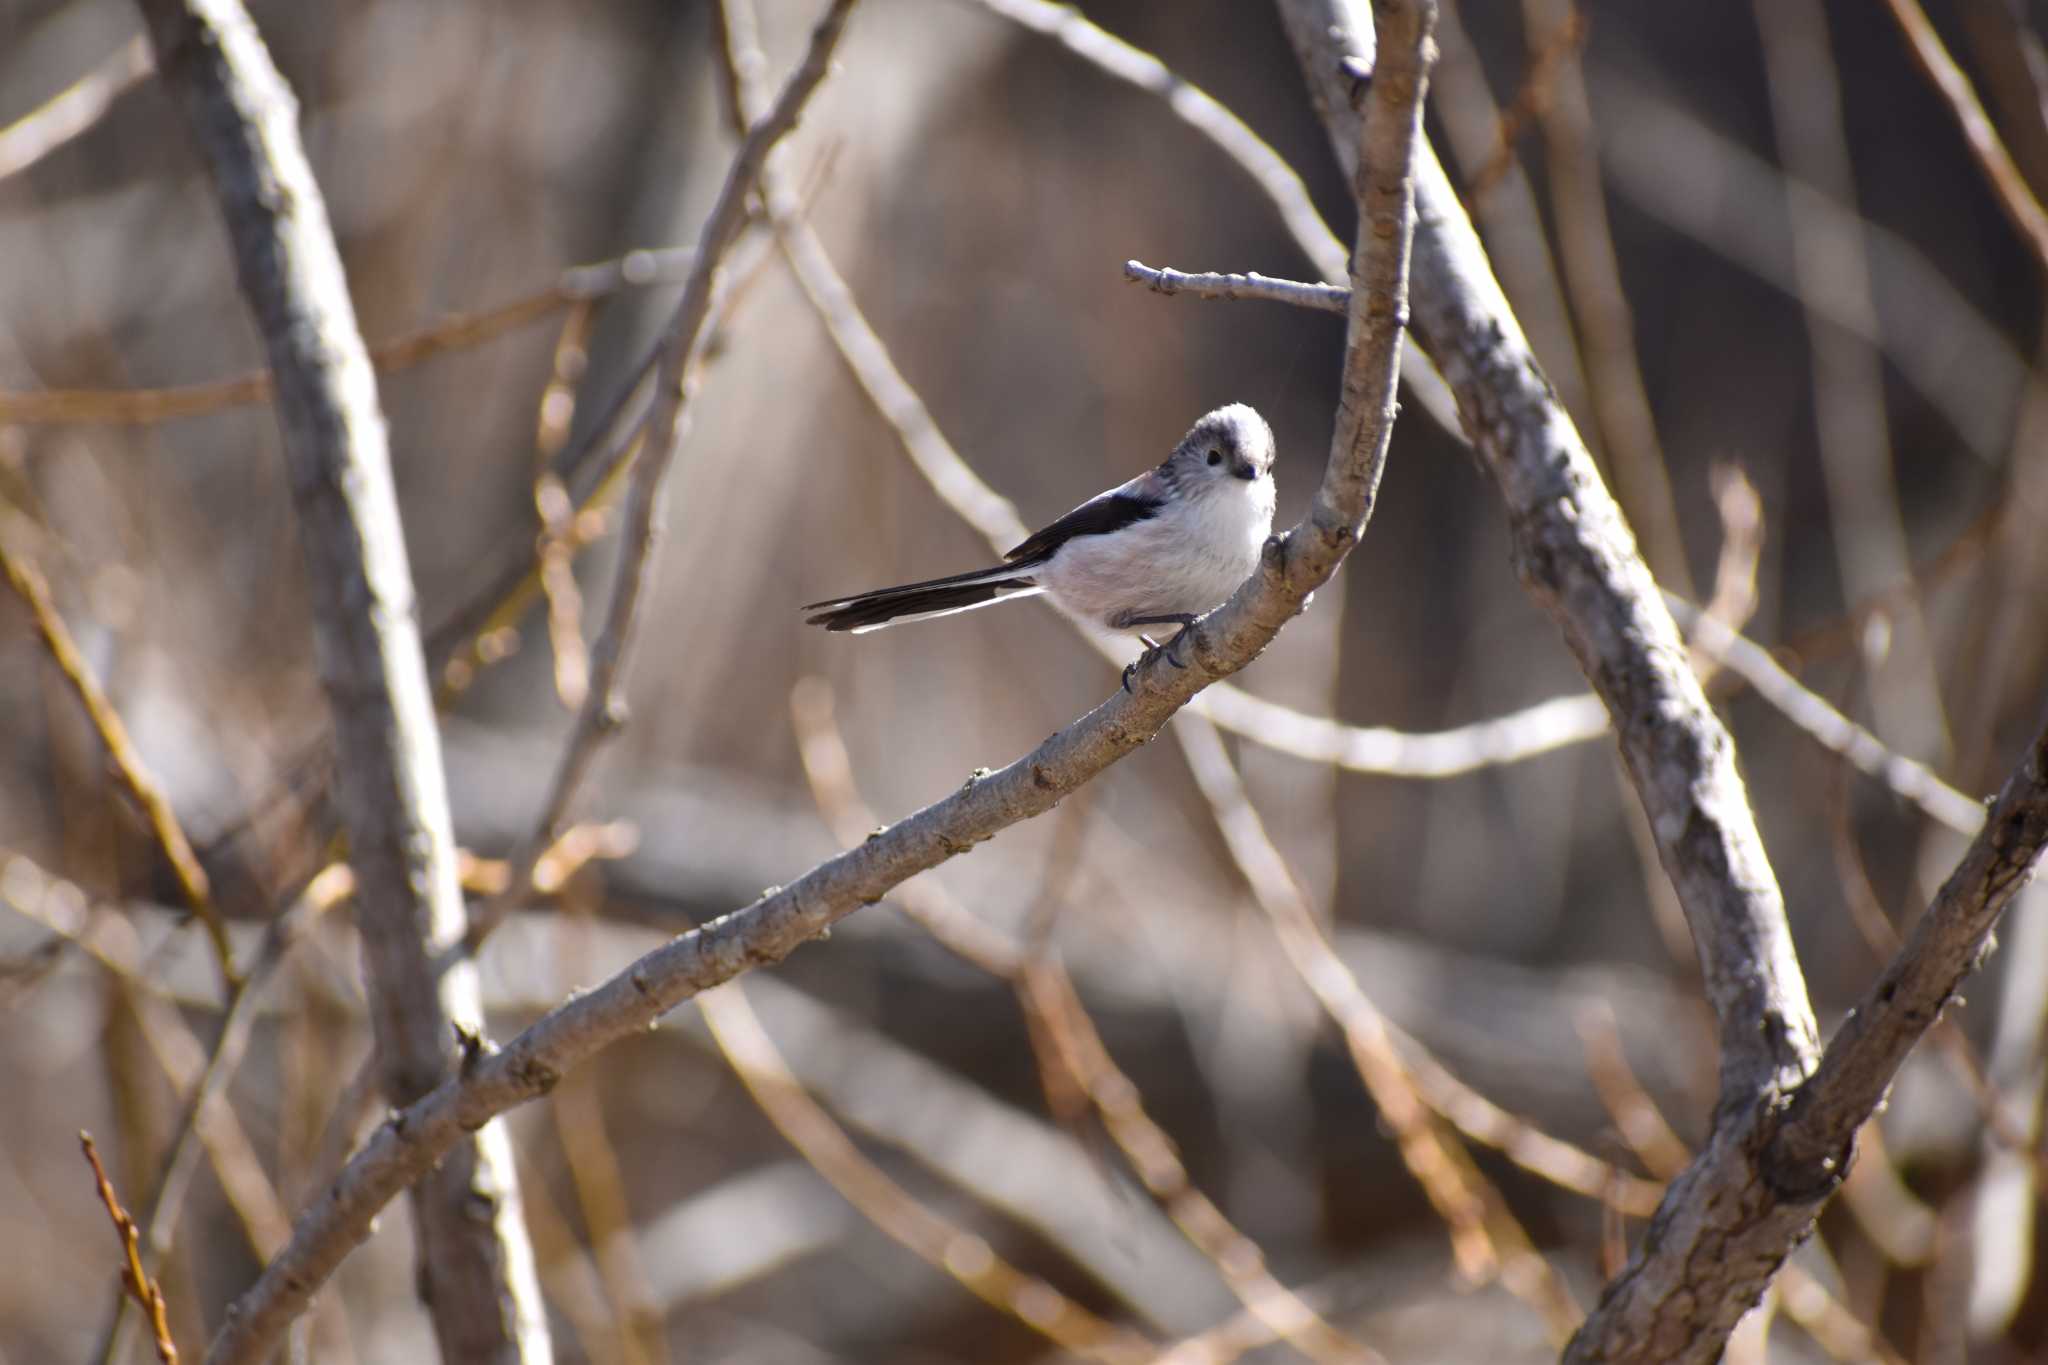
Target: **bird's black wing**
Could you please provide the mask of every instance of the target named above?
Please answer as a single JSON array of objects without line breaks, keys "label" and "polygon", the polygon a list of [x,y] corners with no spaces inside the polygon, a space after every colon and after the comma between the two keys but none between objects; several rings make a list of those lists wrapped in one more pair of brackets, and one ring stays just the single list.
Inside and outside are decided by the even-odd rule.
[{"label": "bird's black wing", "polygon": [[1097,496],[1072,510],[1025,540],[1005,555],[1005,560],[1016,565],[1036,564],[1050,558],[1062,545],[1075,537],[1110,534],[1156,516],[1163,503],[1162,497],[1146,491],[1131,491],[1132,485]]}]

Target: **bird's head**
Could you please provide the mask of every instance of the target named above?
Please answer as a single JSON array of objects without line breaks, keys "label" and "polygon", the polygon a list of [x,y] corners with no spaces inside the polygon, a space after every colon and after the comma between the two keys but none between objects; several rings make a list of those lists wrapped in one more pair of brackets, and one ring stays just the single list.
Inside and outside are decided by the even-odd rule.
[{"label": "bird's head", "polygon": [[1182,439],[1164,466],[1180,487],[1191,489],[1213,482],[1231,480],[1253,483],[1271,476],[1275,450],[1273,432],[1258,412],[1248,405],[1237,403],[1217,408],[1200,418]]}]

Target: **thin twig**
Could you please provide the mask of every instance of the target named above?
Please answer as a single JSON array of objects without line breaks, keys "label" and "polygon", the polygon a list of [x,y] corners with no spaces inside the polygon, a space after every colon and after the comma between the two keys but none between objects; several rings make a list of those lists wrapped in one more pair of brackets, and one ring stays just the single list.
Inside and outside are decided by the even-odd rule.
[{"label": "thin twig", "polygon": [[530,837],[512,859],[516,879],[498,906],[516,905],[530,890],[531,863],[558,834],[571,802],[600,745],[624,724],[624,680],[642,599],[661,533],[665,478],[685,435],[691,386],[689,375],[691,360],[712,310],[714,275],[745,223],[748,201],[773,149],[796,125],[806,104],[823,80],[855,0],[835,0],[813,34],[807,54],[766,115],[749,129],[701,231],[695,265],[674,315],[658,345],[654,402],[640,427],[642,446],[628,493],[620,559],[602,628],[590,652],[590,684]]},{"label": "thin twig", "polygon": [[1259,745],[1309,761],[1327,763],[1358,774],[1409,779],[1442,779],[1521,762],[1607,735],[1611,729],[1605,707],[1594,694],[1584,693],[1549,699],[1511,713],[1438,732],[1412,732],[1383,727],[1356,726],[1303,713],[1238,689],[1214,688],[1193,709],[1215,723]]},{"label": "thin twig", "polygon": [[1209,272],[1189,273],[1169,268],[1154,268],[1132,259],[1124,264],[1125,278],[1166,296],[1184,292],[1202,298],[1229,299],[1256,299],[1285,303],[1314,310],[1342,314],[1349,310],[1349,286],[1278,279],[1252,272],[1242,274]]},{"label": "thin twig", "polygon": [[1538,1253],[1496,1189],[1455,1142],[1448,1139],[1420,1097],[1383,1016],[1330,946],[1250,801],[1215,728],[1198,716],[1187,716],[1173,730],[1235,863],[1259,906],[1271,922],[1289,963],[1343,1033],[1355,1067],[1394,1137],[1403,1160],[1447,1226],[1461,1271],[1477,1282],[1497,1274],[1505,1285],[1540,1314],[1556,1345],[1564,1342],[1578,1322],[1581,1314],[1559,1276]]},{"label": "thin twig", "polygon": [[1544,135],[1544,168],[1562,285],[1575,323],[1595,439],[1612,474],[1616,499],[1628,516],[1646,562],[1661,585],[1692,595],[1691,578],[1665,453],[1659,437],[1636,345],[1631,302],[1625,290],[1602,178],[1600,148],[1584,79],[1582,56],[1585,21],[1574,0],[1522,0],[1523,23],[1533,57],[1532,87],[1540,80],[1549,97],[1535,109]]},{"label": "thin twig", "polygon": [[1574,7],[1539,43],[1531,41],[1535,52],[1512,101],[1498,113],[1495,149],[1468,179],[1468,192],[1474,201],[1484,200],[1517,164],[1516,147],[1530,121],[1547,114],[1556,101],[1555,87],[1561,64],[1582,50],[1590,27],[1582,11]]},{"label": "thin twig", "polygon": [[122,1243],[125,1258],[122,1279],[127,1292],[144,1308],[150,1319],[156,1352],[163,1365],[177,1365],[179,1356],[170,1331],[166,1304],[161,1288],[145,1271],[140,1258],[138,1228],[123,1207],[99,1159],[95,1145],[89,1133],[80,1131],[80,1143],[94,1176],[98,1193]]},{"label": "thin twig", "polygon": [[146,37],[137,35],[56,95],[0,130],[0,181],[15,175],[94,127],[119,97],[148,77],[154,65]]},{"label": "thin twig", "polygon": [[[1067,974],[1057,963],[980,920],[934,882],[908,881],[891,897],[906,914],[952,952],[1013,986],[1035,1042],[1046,1042],[1042,1057],[1057,1092],[1093,1107],[1146,1189],[1191,1243],[1209,1257],[1223,1280],[1267,1329],[1316,1360],[1362,1361],[1376,1358],[1373,1352],[1334,1329],[1270,1273],[1265,1256],[1191,1180],[1170,1135],[1147,1113],[1138,1086],[1117,1066]],[[855,783],[843,740],[833,719],[830,687],[820,680],[805,680],[792,692],[792,714],[805,771],[822,812],[842,843],[859,843],[875,822]]]},{"label": "thin twig", "polygon": [[[143,1251],[146,1266],[160,1267],[172,1248],[178,1223],[203,1151],[219,1166],[228,1140],[222,1135],[226,1125],[236,1123],[225,1096],[252,1038],[265,985],[310,921],[338,902],[337,885],[352,885],[352,879],[316,878],[302,897],[269,924],[246,978],[237,985],[201,1072],[193,1083],[149,1200]],[[282,1207],[275,1207],[257,1244],[260,1255],[280,1247],[288,1234]],[[127,1360],[122,1318],[119,1314],[113,1330],[107,1333],[103,1361]],[[261,1175],[246,1137],[236,1145],[250,1156],[230,1180],[246,1184],[249,1174]]]},{"label": "thin twig", "polygon": [[[972,0],[976,4],[1026,28],[1052,38],[1103,73],[1161,99],[1170,111],[1236,163],[1259,187],[1306,258],[1325,280],[1346,279],[1347,254],[1344,246],[1319,215],[1301,177],[1286,160],[1220,101],[1166,66],[1156,56],[1135,47],[1091,22],[1076,6],[1045,0]],[[1404,340],[1401,376],[1411,395],[1442,430],[1456,439],[1460,429],[1452,397],[1428,358]]]},{"label": "thin twig", "polygon": [[1041,1278],[1020,1271],[996,1254],[986,1241],[924,1207],[866,1158],[793,1076],[749,1004],[739,982],[700,996],[698,1006],[719,1048],[765,1115],[807,1161],[876,1227],[998,1311],[1040,1333],[1065,1350],[1104,1365],[1131,1365],[1154,1358],[1156,1346],[1134,1331],[1107,1322]]},{"label": "thin twig", "polygon": [[589,663],[582,632],[582,595],[574,573],[575,552],[588,541],[566,487],[553,470],[553,462],[567,443],[576,406],[577,383],[587,363],[586,342],[596,314],[588,302],[571,307],[555,343],[549,379],[538,405],[535,451],[538,463],[533,500],[542,530],[538,539],[539,583],[546,605],[547,634],[553,655],[556,692],[563,705],[573,710],[581,706],[588,695]]},{"label": "thin twig", "polygon": [[[1826,490],[1829,533],[1845,594],[1855,600],[1898,585],[1911,589],[1911,556],[1900,501],[1882,362],[1877,347],[1858,333],[1878,330],[1874,283],[1863,234],[1856,224],[1824,209],[1825,202],[1854,204],[1857,196],[1845,111],[1824,6],[1817,0],[1754,0],[1778,152],[1792,183],[1820,191],[1789,194],[1785,201],[1800,307],[1812,360],[1809,368],[1817,447]],[[1944,753],[1950,745],[1933,649],[1918,595],[1909,591],[1888,623],[1884,652],[1866,659],[1876,731],[1894,745],[1919,753]],[[1859,329],[1828,322],[1830,314],[1846,314],[1864,321]]]},{"label": "thin twig", "polygon": [[1974,159],[1990,182],[2003,209],[2027,243],[2039,266],[2048,271],[2048,214],[2035,197],[1982,106],[1968,78],[1955,63],[1917,0],[1886,0],[1919,65],[1953,113]]},{"label": "thin twig", "polygon": [[[549,284],[479,313],[457,313],[376,345],[368,352],[374,368],[385,373],[400,371],[440,355],[481,346],[561,310],[606,299],[621,291],[682,282],[692,270],[693,252],[683,248],[638,249],[609,260],[568,268]],[[28,424],[91,424],[148,425],[270,401],[275,396],[272,372],[267,370],[193,385],[149,389],[0,391],[0,421]]]},{"label": "thin twig", "polygon": [[106,751],[118,780],[139,806],[158,845],[168,861],[185,904],[204,924],[226,988],[231,992],[241,983],[224,919],[213,899],[209,880],[164,791],[131,740],[122,719],[103,692],[51,598],[46,584],[35,566],[7,546],[4,536],[0,536],[0,571],[32,615],[46,651],[80,703]]},{"label": "thin twig", "polygon": [[1686,629],[1694,647],[1747,682],[1770,705],[1805,733],[1945,826],[1967,836],[1976,833],[1983,821],[1983,805],[1949,786],[1927,767],[1892,751],[1868,730],[1852,721],[1786,671],[1765,651],[1709,614],[1668,593],[1665,603]]}]

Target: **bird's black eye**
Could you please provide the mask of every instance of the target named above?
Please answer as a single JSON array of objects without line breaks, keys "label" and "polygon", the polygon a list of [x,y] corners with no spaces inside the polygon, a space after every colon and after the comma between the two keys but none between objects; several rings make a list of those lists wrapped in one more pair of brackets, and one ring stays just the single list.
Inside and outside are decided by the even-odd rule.
[{"label": "bird's black eye", "polygon": [[1209,466],[1214,467],[1220,465],[1223,461],[1224,457],[1220,451],[1211,449],[1207,456],[1207,462]]}]

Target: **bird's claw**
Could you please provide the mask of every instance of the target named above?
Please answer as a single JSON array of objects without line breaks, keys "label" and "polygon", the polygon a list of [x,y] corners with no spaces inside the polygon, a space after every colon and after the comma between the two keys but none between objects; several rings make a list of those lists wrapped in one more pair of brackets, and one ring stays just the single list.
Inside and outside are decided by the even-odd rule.
[{"label": "bird's claw", "polygon": [[1132,689],[1132,680],[1139,669],[1147,665],[1156,657],[1162,657],[1176,669],[1185,669],[1188,665],[1178,657],[1177,648],[1193,627],[1189,625],[1183,627],[1170,641],[1163,645],[1142,634],[1138,637],[1148,646],[1138,659],[1127,665],[1123,672],[1122,679],[1123,690],[1129,693]]}]

